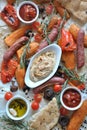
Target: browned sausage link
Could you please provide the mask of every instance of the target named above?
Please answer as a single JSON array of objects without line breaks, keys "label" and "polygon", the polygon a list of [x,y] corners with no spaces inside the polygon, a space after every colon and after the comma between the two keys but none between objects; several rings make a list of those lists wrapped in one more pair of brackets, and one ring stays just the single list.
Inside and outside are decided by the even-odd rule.
[{"label": "browned sausage link", "polygon": [[79,30],[77,38],[77,68],[80,68],[84,65],[85,61],[84,48],[84,35],[85,35],[83,30]]},{"label": "browned sausage link", "polygon": [[42,92],[47,86],[55,84],[60,84],[60,85],[64,84],[65,80],[62,78],[58,77],[54,76],[56,77],[53,77],[46,82],[39,86],[33,89],[33,91],[35,94],[38,93]]},{"label": "browned sausage link", "polygon": [[15,42],[5,53],[3,57],[3,60],[6,62],[10,60],[19,48],[23,46],[24,44],[24,42],[28,41],[28,37],[24,36],[22,37]]},{"label": "browned sausage link", "polygon": [[[54,26],[54,27],[50,33],[48,37],[51,42],[52,42],[57,38],[58,32],[58,26]],[[40,44],[38,50],[39,51],[45,47],[48,46],[48,43],[46,39],[44,39]]]}]

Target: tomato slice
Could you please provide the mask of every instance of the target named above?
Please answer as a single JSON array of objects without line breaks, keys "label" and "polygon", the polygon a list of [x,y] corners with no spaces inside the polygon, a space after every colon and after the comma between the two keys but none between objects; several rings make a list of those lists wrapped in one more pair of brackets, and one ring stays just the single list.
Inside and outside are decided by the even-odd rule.
[{"label": "tomato slice", "polygon": [[10,92],[6,92],[4,96],[5,100],[8,100],[12,98],[13,96],[14,95]]},{"label": "tomato slice", "polygon": [[31,108],[34,110],[38,110],[39,108],[39,103],[35,101],[33,101],[31,105]]},{"label": "tomato slice", "polygon": [[40,103],[42,99],[42,95],[40,94],[35,94],[34,96],[34,100],[39,103]]},{"label": "tomato slice", "polygon": [[54,92],[60,92],[62,90],[62,86],[58,84],[55,84],[53,88]]},{"label": "tomato slice", "polygon": [[42,38],[42,37],[38,32],[34,37],[35,41],[37,42],[41,42]]}]

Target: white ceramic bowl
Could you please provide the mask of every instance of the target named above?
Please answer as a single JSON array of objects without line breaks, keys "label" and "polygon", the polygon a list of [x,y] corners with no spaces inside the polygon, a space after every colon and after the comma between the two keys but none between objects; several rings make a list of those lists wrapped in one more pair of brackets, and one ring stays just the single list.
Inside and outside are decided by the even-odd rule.
[{"label": "white ceramic bowl", "polygon": [[[54,75],[58,68],[60,62],[61,56],[61,48],[57,45],[54,43],[46,47],[34,55],[31,59],[28,66],[25,77],[25,83],[28,87],[33,88],[37,87],[42,84],[48,80]],[[55,53],[56,58],[56,62],[54,66],[53,71],[45,78],[39,81],[35,82],[33,82],[30,78],[30,69],[32,65],[33,60],[43,53],[47,52],[48,51],[54,51]]]},{"label": "white ceramic bowl", "polygon": [[[9,100],[8,101],[6,105],[6,113],[7,115],[10,119],[18,121],[24,119],[28,114],[30,109],[30,105],[28,101],[23,97],[19,95],[17,95],[13,97]],[[12,115],[9,111],[9,106],[11,102],[15,100],[16,99],[20,99],[24,101],[27,107],[27,109],[24,115],[20,117],[16,117]]]},{"label": "white ceramic bowl", "polygon": [[[38,7],[34,2],[30,1],[24,1],[22,2],[21,2],[17,8],[17,15],[19,19],[22,23],[29,24],[34,23],[32,22],[36,21],[39,15],[39,11]],[[22,6],[26,4],[29,4],[33,6],[36,10],[36,17],[30,21],[26,21],[23,19],[22,18],[20,15],[19,11]],[[25,13],[25,15],[26,15],[26,14]]]},{"label": "white ceramic bowl", "polygon": [[[83,96],[81,92],[78,88],[74,87],[69,87],[65,88],[61,93],[60,98],[61,103],[65,109],[66,108],[68,110],[72,111],[76,110],[80,108],[83,102]],[[68,90],[72,90],[72,89],[76,91],[80,94],[81,98],[81,100],[79,104],[75,107],[70,107],[66,106],[64,102],[63,101],[63,97],[64,93]]]}]

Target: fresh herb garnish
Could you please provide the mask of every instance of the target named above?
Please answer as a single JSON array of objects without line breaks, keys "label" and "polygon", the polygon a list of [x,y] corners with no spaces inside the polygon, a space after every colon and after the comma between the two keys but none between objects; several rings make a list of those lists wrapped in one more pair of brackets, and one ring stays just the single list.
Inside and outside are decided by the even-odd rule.
[{"label": "fresh herb garnish", "polygon": [[[59,92],[55,95],[57,102],[59,109],[61,105],[60,98],[61,92]],[[62,87],[62,90],[65,89],[68,83],[68,78],[64,83]]]},{"label": "fresh herb garnish", "polygon": [[14,121],[7,117],[8,116],[2,115],[4,116],[0,117],[0,127],[4,130],[22,130],[20,129],[25,130],[29,130],[28,126],[29,126],[27,121],[22,121],[24,120],[20,121]]},{"label": "fresh herb garnish", "polygon": [[66,68],[66,67],[62,65],[62,69],[67,77],[69,77],[69,80],[76,80],[82,83],[85,83],[87,79],[86,78],[86,74],[84,74],[80,76],[73,70],[70,70]]}]

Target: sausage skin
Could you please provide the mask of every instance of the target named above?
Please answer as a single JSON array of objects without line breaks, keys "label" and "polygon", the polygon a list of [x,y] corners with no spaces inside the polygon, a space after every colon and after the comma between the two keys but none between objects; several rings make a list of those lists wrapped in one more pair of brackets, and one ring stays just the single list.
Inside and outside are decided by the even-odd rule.
[{"label": "sausage skin", "polygon": [[5,53],[3,57],[3,60],[6,62],[10,60],[19,48],[21,48],[24,44],[24,42],[28,41],[28,37],[24,36],[22,37],[15,42]]},{"label": "sausage skin", "polygon": [[[57,38],[58,32],[58,26],[54,26],[54,27],[48,36],[49,40],[52,42]],[[39,51],[45,47],[48,46],[48,43],[46,39],[44,39],[40,44],[38,50],[36,51]]]},{"label": "sausage skin", "polygon": [[84,66],[85,62],[85,58],[84,49],[84,35],[85,35],[83,30],[79,30],[77,38],[77,68],[82,68],[80,67]]},{"label": "sausage skin", "polygon": [[44,88],[45,89],[47,86],[55,84],[60,84],[60,85],[64,84],[65,80],[62,78],[54,76],[55,77],[53,77],[46,82],[39,86],[33,89],[33,92],[36,94],[42,92]]}]

